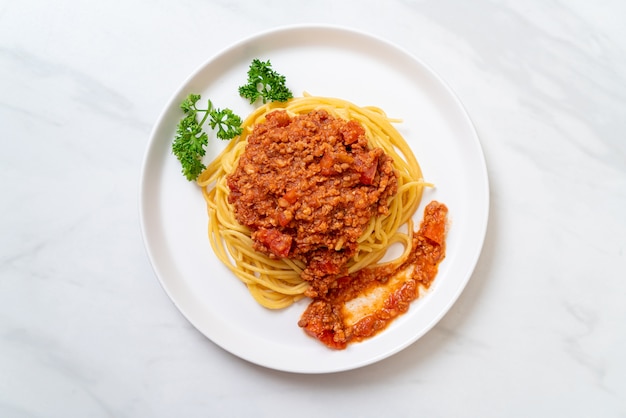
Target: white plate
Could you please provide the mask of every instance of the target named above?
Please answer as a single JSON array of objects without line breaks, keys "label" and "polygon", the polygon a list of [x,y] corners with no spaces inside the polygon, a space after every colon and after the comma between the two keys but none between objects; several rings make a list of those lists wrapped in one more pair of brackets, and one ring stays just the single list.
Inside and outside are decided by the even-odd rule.
[{"label": "white plate", "polygon": [[[435,325],[453,304],[470,278],[482,248],[487,223],[489,200],[487,172],[480,144],[470,119],[453,93],[437,75],[423,63],[400,48],[370,35],[341,28],[324,26],[296,26],[269,31],[242,41],[228,48],[205,63],[175,93],[154,127],[145,157],[141,181],[140,214],[144,240],[150,260],[163,287],[176,306],[197,329],[222,348],[248,361],[273,369],[303,373],[325,373],[357,368],[383,359],[410,345]],[[237,87],[246,83],[248,66],[253,58],[271,61],[274,69],[287,77],[287,83],[297,97],[306,91],[314,95],[339,97],[363,106],[372,105],[383,108],[389,116],[404,119],[397,127],[411,145],[428,181],[437,184],[435,189],[426,191],[416,217],[421,218],[424,205],[434,198],[448,205],[451,227],[448,236],[447,255],[429,292],[413,303],[408,313],[396,320],[382,333],[364,342],[353,344],[343,351],[333,351],[306,335],[296,324],[308,301],[303,301],[285,310],[271,311],[260,307],[249,295],[246,289],[214,256],[207,238],[207,215],[200,189],[182,176],[179,164],[169,149],[181,114],[179,103],[190,93],[201,93],[203,100],[210,98],[217,107],[229,107],[244,118],[254,107],[238,96]],[[225,144],[211,136],[207,159],[214,157]]]}]

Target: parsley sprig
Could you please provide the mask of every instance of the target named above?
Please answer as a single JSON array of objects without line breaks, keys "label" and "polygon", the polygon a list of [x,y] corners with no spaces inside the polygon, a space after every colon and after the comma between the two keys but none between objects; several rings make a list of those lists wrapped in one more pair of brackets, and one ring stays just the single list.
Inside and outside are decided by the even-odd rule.
[{"label": "parsley sprig", "polygon": [[258,59],[254,59],[251,64],[248,71],[248,83],[239,87],[239,94],[243,97],[249,99],[251,104],[261,97],[263,103],[270,101],[275,101],[284,102],[294,97],[292,93],[285,85],[286,78],[272,69],[270,60],[262,61]]},{"label": "parsley sprig", "polygon": [[[216,131],[217,138],[225,140],[234,138],[242,133],[242,119],[228,108],[222,109],[214,108],[213,103],[208,99],[206,109],[199,109],[196,105],[201,98],[200,94],[191,94],[179,105],[185,115],[178,124],[174,140],[172,144],[172,151],[181,164],[184,176],[190,181],[196,180],[205,167],[202,161],[205,154],[205,148],[208,143],[208,135],[202,127],[208,122],[210,127]],[[294,97],[292,93],[285,85],[286,78],[272,69],[270,59],[264,62],[258,59],[253,59],[248,69],[248,84],[239,87],[240,96],[249,99],[251,104],[261,98],[264,104],[270,101],[284,102]]]},{"label": "parsley sprig", "polygon": [[[207,109],[199,109],[196,105],[201,98],[200,94],[189,94],[180,106],[186,116],[180,120],[172,146],[172,151],[181,164],[183,173],[189,181],[194,181],[206,166],[202,163],[202,158],[205,154],[205,147],[208,143],[208,135],[202,128],[207,121],[213,130],[216,130],[216,135],[219,139],[228,140],[242,133],[241,118],[229,109],[223,109],[215,108],[210,100],[207,100]],[[198,114],[203,114],[202,118],[198,121]]]}]

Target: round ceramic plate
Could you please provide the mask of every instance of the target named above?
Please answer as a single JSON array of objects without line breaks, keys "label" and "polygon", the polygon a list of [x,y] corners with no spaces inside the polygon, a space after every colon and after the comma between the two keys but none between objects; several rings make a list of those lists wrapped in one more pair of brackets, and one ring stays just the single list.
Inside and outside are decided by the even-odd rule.
[{"label": "round ceramic plate", "polygon": [[[176,306],[193,325],[213,342],[237,356],[259,365],[278,370],[303,373],[324,373],[353,369],[382,360],[410,345],[432,328],[452,306],[470,278],[482,248],[487,224],[489,201],[487,172],[480,144],[472,123],[459,101],[442,80],[425,64],[399,47],[364,33],[335,27],[297,26],[269,31],[239,42],[210,59],[185,81],[166,106],[151,134],[142,171],[140,202],[141,227],[148,255],[161,284]],[[286,76],[288,86],[297,97],[307,92],[313,95],[339,97],[363,106],[372,105],[384,109],[389,116],[404,120],[396,126],[412,147],[427,180],[437,187],[425,191],[416,219],[421,219],[424,207],[430,200],[439,200],[449,207],[450,228],[447,239],[447,255],[430,290],[412,304],[410,310],[377,336],[339,351],[330,350],[301,330],[296,323],[309,301],[304,300],[284,310],[272,311],[259,306],[248,293],[246,287],[214,256],[207,237],[207,213],[200,189],[181,175],[179,163],[171,153],[171,145],[181,113],[178,105],[190,93],[198,93],[221,108],[228,107],[244,118],[255,108],[238,95],[238,86],[246,83],[248,66],[254,58],[271,61],[273,69]],[[213,159],[225,144],[210,136],[206,160]]]}]

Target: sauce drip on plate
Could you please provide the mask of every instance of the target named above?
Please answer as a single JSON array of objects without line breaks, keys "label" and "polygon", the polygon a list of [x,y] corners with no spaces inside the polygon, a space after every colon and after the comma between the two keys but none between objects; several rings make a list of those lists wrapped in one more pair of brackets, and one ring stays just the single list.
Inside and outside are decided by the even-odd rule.
[{"label": "sauce drip on plate", "polygon": [[344,349],[349,343],[363,340],[371,337],[387,327],[394,319],[408,310],[411,302],[420,296],[420,290],[429,288],[437,274],[439,263],[445,258],[445,240],[448,208],[443,204],[433,200],[427,206],[419,229],[413,236],[411,252],[400,265],[383,265],[364,269],[338,280],[338,287],[330,290],[326,296],[315,298],[306,309],[298,323],[307,333],[331,348]]}]

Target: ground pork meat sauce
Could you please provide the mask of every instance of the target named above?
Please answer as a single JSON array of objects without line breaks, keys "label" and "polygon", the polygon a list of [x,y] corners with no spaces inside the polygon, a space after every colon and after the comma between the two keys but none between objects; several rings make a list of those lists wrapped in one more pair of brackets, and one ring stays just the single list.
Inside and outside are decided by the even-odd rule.
[{"label": "ground pork meat sauce", "polygon": [[388,213],[388,200],[397,192],[397,181],[392,159],[379,148],[370,148],[363,128],[357,121],[347,121],[332,116],[324,110],[317,110],[305,115],[290,116],[286,111],[278,110],[267,115],[265,122],[257,124],[247,139],[248,143],[235,169],[226,179],[230,190],[228,201],[233,205],[236,220],[250,229],[255,249],[274,258],[290,258],[300,260],[307,266],[300,277],[310,283],[308,297],[324,297],[329,290],[337,286],[337,279],[346,275],[346,263],[356,252],[358,239],[373,216]]}]

